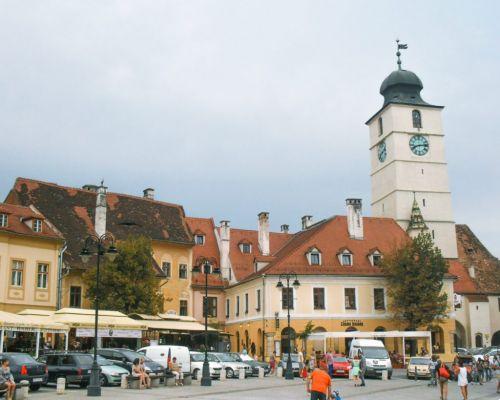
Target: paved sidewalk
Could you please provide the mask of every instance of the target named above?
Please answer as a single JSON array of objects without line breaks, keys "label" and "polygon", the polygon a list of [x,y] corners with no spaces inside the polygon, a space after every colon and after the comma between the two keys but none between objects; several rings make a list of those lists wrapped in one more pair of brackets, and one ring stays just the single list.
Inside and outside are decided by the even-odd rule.
[{"label": "paved sidewalk", "polygon": [[[307,400],[304,382],[297,378],[293,381],[286,381],[282,378],[268,377],[263,379],[254,378],[243,380],[214,381],[212,387],[202,387],[195,381],[192,386],[160,388],[148,390],[126,390],[119,388],[103,388],[103,399],[123,400],[134,399],[149,400],[170,399],[174,400],[189,399],[212,400],[247,400],[262,399],[269,400],[278,398],[290,400]],[[352,382],[345,379],[335,379],[334,384],[341,394],[343,399],[359,399],[382,400],[402,399],[407,400],[417,399],[426,400],[439,400],[439,394],[437,388],[427,386],[427,381],[412,381],[396,376],[391,381],[367,380],[367,387],[354,387]],[[86,391],[79,389],[68,389],[65,395],[57,396],[54,387],[40,389],[39,393],[32,393],[29,398],[35,400],[58,399],[65,400],[86,399]],[[496,380],[482,386],[476,385],[471,386],[469,400],[500,399],[500,395],[496,394]],[[449,384],[449,393],[448,400],[462,400],[455,381]]]}]

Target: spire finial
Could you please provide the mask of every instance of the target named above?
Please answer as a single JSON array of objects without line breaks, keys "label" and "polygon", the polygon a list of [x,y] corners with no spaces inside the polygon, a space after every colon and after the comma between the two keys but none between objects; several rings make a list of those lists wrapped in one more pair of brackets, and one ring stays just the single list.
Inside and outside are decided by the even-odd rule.
[{"label": "spire finial", "polygon": [[403,49],[407,49],[408,47],[408,45],[406,44],[402,44],[398,43],[401,41],[398,39],[396,39],[397,47],[397,53],[396,51],[397,60],[398,70],[402,70],[401,66],[401,62],[402,63],[400,58],[401,54],[400,50]]}]

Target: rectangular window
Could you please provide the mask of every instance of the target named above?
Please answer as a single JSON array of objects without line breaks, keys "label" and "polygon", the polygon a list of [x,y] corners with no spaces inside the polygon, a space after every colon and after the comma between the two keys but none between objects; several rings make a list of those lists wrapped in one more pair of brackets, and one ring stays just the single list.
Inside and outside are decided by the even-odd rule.
[{"label": "rectangular window", "polygon": [[379,135],[380,137],[383,133],[383,121],[381,117],[378,120],[378,125]]},{"label": "rectangular window", "polygon": [[373,254],[375,255],[372,255],[373,259],[373,265],[376,266],[380,266],[382,260],[382,256],[377,254]]},{"label": "rectangular window", "polygon": [[[217,317],[217,297],[206,297],[208,298],[204,298],[207,303],[208,315],[209,318],[212,318]],[[205,316],[205,306],[204,309],[203,316]]]},{"label": "rectangular window", "polygon": [[342,265],[345,266],[351,266],[352,264],[352,255],[350,254],[342,254]]},{"label": "rectangular window", "polygon": [[356,292],[354,288],[346,288],[344,289],[345,303],[345,309],[348,310],[356,310]]},{"label": "rectangular window", "polygon": [[230,316],[230,299],[226,299],[226,318],[229,318]]},{"label": "rectangular window", "polygon": [[245,293],[245,314],[248,314],[249,308],[249,300],[248,293]]},{"label": "rectangular window", "polygon": [[37,288],[40,289],[47,289],[48,285],[48,271],[49,267],[48,264],[43,263],[39,263],[37,267]]},{"label": "rectangular window", "polygon": [[187,265],[185,264],[179,264],[179,278],[183,279],[187,279]]},{"label": "rectangular window", "polygon": [[240,300],[239,296],[236,296],[236,304],[235,315],[238,316],[239,316]]},{"label": "rectangular window", "polygon": [[198,245],[204,245],[205,241],[205,236],[203,235],[195,235],[195,243]]},{"label": "rectangular window", "polygon": [[81,308],[81,298],[82,288],[79,286],[71,286],[70,289],[70,307],[77,308]]},{"label": "rectangular window", "polygon": [[320,254],[318,253],[311,253],[310,256],[311,261],[311,265],[320,265]]},{"label": "rectangular window", "polygon": [[245,253],[251,253],[251,245],[247,243],[243,243],[242,246],[242,252]]},{"label": "rectangular window", "polygon": [[258,289],[256,294],[257,298],[256,300],[257,304],[256,311],[260,311],[261,309],[261,291],[262,290]]},{"label": "rectangular window", "polygon": [[171,278],[171,263],[169,262],[163,262],[162,265],[162,271],[165,277]]},{"label": "rectangular window", "polygon": [[22,286],[23,284],[23,278],[24,262],[20,260],[13,260],[12,264],[11,277],[11,285],[14,286]]},{"label": "rectangular window", "polygon": [[180,300],[179,313],[180,316],[187,316],[188,314],[188,301],[186,300]]},{"label": "rectangular window", "polygon": [[382,288],[375,288],[374,291],[374,306],[375,310],[385,310],[385,296],[384,289]]},{"label": "rectangular window", "polygon": [[293,297],[293,288],[283,288],[282,291],[282,309],[286,310],[289,306],[290,310],[294,308]]},{"label": "rectangular window", "polygon": [[0,214],[0,227],[7,227],[8,223],[8,218],[7,214]]},{"label": "rectangular window", "polygon": [[42,232],[42,221],[38,219],[34,219],[33,222],[33,231],[36,232]]},{"label": "rectangular window", "polygon": [[325,289],[323,288],[313,288],[313,297],[314,309],[317,310],[324,310],[325,308]]}]

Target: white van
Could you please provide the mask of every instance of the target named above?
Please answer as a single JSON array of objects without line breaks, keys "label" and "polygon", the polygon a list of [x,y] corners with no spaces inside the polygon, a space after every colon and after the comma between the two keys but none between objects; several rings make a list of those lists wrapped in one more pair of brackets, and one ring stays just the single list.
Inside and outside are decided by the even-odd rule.
[{"label": "white van", "polygon": [[191,375],[191,370],[190,353],[188,348],[184,346],[166,345],[156,345],[154,346],[150,346],[144,347],[136,351],[145,355],[154,361],[160,364],[165,368],[168,368],[168,364],[167,360],[169,351],[170,350],[171,359],[176,358],[178,363],[181,367],[184,374]]},{"label": "white van", "polygon": [[365,376],[382,377],[382,371],[387,370],[389,380],[392,375],[392,364],[388,353],[385,348],[384,344],[381,340],[367,339],[352,339],[349,356],[352,360],[361,351],[366,360],[366,367]]}]

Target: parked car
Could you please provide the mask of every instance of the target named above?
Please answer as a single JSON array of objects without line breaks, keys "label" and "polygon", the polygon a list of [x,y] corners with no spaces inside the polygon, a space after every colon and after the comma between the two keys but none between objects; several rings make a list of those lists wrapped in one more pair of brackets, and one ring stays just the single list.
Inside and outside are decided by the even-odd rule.
[{"label": "parked car", "polygon": [[252,375],[252,371],[250,366],[242,362],[234,361],[233,357],[228,353],[208,353],[213,355],[222,366],[225,369],[227,378],[234,378],[239,376],[239,370],[244,368],[246,377]]},{"label": "parked car", "polygon": [[352,360],[361,351],[366,360],[366,366],[365,377],[381,377],[384,370],[388,372],[388,379],[391,379],[393,370],[391,360],[383,342],[381,340],[369,339],[352,339],[349,356]]},{"label": "parked car", "polygon": [[232,353],[228,353],[233,357],[235,361],[239,361],[249,365],[251,367],[252,371],[252,376],[258,376],[259,371],[259,367],[264,369],[264,375],[268,375],[270,372],[270,367],[269,363],[257,361],[253,359],[250,355],[246,354],[242,354],[234,352],[230,352]]},{"label": "parked car", "polygon": [[[197,380],[201,376],[205,357],[205,353],[191,351],[190,354],[191,367],[191,371],[193,379]],[[210,374],[213,379],[218,379],[223,365],[219,363],[217,359],[214,355],[209,353],[207,357],[209,364]]]},{"label": "parked car", "polygon": [[161,365],[165,368],[168,368],[167,360],[169,351],[172,359],[175,357],[182,370],[184,376],[191,375],[190,353],[188,348],[184,346],[166,345],[156,345],[154,346],[148,346],[142,348],[136,351],[146,356],[157,363]]},{"label": "parked car", "polygon": [[114,364],[113,362],[103,357],[98,355],[97,357],[97,361],[101,369],[100,380],[101,386],[105,386],[118,385],[121,383],[121,379],[122,375],[130,375],[129,371],[124,368]]},{"label": "parked car", "polygon": [[90,354],[74,352],[57,352],[53,353],[49,353],[39,357],[39,361],[47,364],[48,370],[48,383],[56,383],[58,378],[62,377],[66,379],[66,384],[78,385],[83,388],[87,386],[89,382],[93,360],[93,358]]},{"label": "parked car", "polygon": [[417,378],[431,378],[431,359],[428,357],[411,357],[409,362],[407,366],[407,379],[414,378],[416,373]]},{"label": "parked car", "polygon": [[137,358],[144,358],[145,369],[148,374],[154,373],[155,374],[162,374],[166,371],[163,366],[155,362],[143,354],[128,349],[118,348],[111,348],[107,349],[98,349],[97,353],[103,357],[109,360],[114,364],[123,368],[130,372],[132,371],[132,365],[133,361]]},{"label": "parked car", "polygon": [[22,380],[25,380],[29,382],[31,391],[35,391],[39,389],[41,385],[46,384],[48,379],[48,369],[45,364],[35,360],[33,357],[26,353],[10,352],[0,354],[0,359],[8,359],[10,363],[10,369],[16,383],[18,383]]},{"label": "parked car", "polygon": [[333,376],[345,377],[349,377],[349,372],[351,368],[351,365],[349,361],[346,357],[340,356],[335,356],[333,360]]},{"label": "parked car", "polygon": [[[299,376],[300,374],[299,356],[296,354],[292,353],[291,355],[292,365],[293,372],[295,376]],[[282,354],[281,356],[280,363],[277,365],[282,367],[283,369],[283,373],[285,373],[288,358],[288,354]]]},{"label": "parked car", "polygon": [[477,362],[479,358],[483,359],[483,361],[486,355],[488,356],[490,361],[492,361],[495,355],[500,355],[500,351],[498,347],[492,346],[485,348],[480,352],[477,354],[473,355],[474,360]]}]

